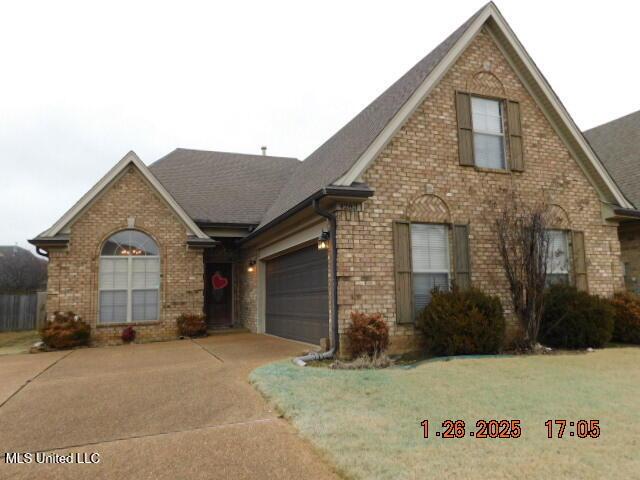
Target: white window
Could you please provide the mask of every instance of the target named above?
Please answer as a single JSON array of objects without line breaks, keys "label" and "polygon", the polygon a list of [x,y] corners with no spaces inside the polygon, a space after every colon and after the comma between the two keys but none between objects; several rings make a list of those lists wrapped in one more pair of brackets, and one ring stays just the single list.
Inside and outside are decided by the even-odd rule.
[{"label": "white window", "polygon": [[159,320],[160,260],[158,246],[151,237],[137,230],[123,230],[110,237],[103,246],[100,259],[99,276],[100,305],[99,320],[101,324],[149,321]]},{"label": "white window", "polygon": [[475,164],[480,167],[495,169],[506,169],[505,161],[504,134],[502,112],[502,102],[485,98],[471,97],[473,136],[474,152]]},{"label": "white window", "polygon": [[416,313],[420,312],[430,301],[433,288],[440,290],[447,290],[449,286],[450,266],[448,229],[444,225],[426,224],[411,224],[411,237],[414,303]]},{"label": "white window", "polygon": [[557,284],[558,283],[569,284],[569,269],[570,265],[569,258],[569,252],[568,235],[567,231],[559,230],[548,230],[547,278],[547,285]]}]

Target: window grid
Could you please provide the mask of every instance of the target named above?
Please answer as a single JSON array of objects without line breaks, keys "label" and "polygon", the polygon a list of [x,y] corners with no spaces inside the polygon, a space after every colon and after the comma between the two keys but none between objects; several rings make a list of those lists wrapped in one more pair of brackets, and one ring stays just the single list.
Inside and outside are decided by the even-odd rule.
[{"label": "window grid", "polygon": [[[99,323],[129,323],[139,321],[154,321],[159,320],[159,293],[160,284],[159,256],[128,257],[118,256],[100,256],[99,288],[100,302]],[[103,292],[121,292],[126,291],[126,320],[109,322],[103,315]],[[156,292],[155,313],[154,318],[148,318],[147,312],[150,308],[148,302],[144,301],[144,319],[136,319],[134,313],[134,295],[138,292]],[[126,286],[120,283],[116,285],[115,280],[108,282],[109,275],[115,270],[108,266],[112,261],[116,265],[126,262],[127,266],[126,273]],[[144,275],[142,284],[133,285],[136,273]],[[136,262],[145,264],[143,269],[134,266]],[[148,264],[154,264],[149,273]],[[115,272],[114,276],[121,275],[122,272]]]},{"label": "window grid", "polygon": [[548,230],[547,261],[547,285],[558,284],[556,283],[570,284],[570,268],[569,245],[568,232],[563,230]]},{"label": "window grid", "polygon": [[131,229],[118,232],[110,237],[103,246],[99,262],[99,323],[103,324],[126,323],[159,320],[160,304],[160,258],[157,245],[151,237],[140,231]]},{"label": "window grid", "polygon": [[411,223],[411,237],[414,303],[416,315],[431,301],[431,291],[435,288],[445,290],[449,289],[450,273],[449,234],[447,226],[440,224],[425,224]]},{"label": "window grid", "polygon": [[474,144],[474,154],[476,161],[476,165],[483,168],[505,169],[506,166],[504,123],[503,119],[504,113],[502,102],[498,100],[471,96],[471,102],[472,124]]}]

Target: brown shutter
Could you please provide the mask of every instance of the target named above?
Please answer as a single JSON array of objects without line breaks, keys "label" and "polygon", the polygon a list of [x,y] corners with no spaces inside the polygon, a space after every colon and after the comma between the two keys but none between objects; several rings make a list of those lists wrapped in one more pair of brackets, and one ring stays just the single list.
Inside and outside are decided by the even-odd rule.
[{"label": "brown shutter", "polygon": [[467,289],[471,287],[470,270],[469,247],[469,232],[468,225],[454,225],[453,230],[454,249],[455,271],[455,284],[461,289]]},{"label": "brown shutter", "polygon": [[395,221],[393,225],[394,245],[395,283],[396,309],[396,323],[414,323],[413,304],[412,277],[411,236],[410,223],[405,221]]},{"label": "brown shutter", "polygon": [[456,107],[458,128],[459,156],[459,161],[461,165],[474,165],[473,142],[473,136],[471,110],[471,102],[469,93],[456,92]]},{"label": "brown shutter", "polygon": [[511,101],[507,101],[507,111],[508,121],[507,125],[509,137],[510,159],[510,169],[516,171],[524,171],[523,149],[520,107],[519,102]]},{"label": "brown shutter", "polygon": [[585,246],[584,234],[583,232],[573,231],[572,236],[573,269],[574,282],[577,289],[587,291],[588,289]]}]

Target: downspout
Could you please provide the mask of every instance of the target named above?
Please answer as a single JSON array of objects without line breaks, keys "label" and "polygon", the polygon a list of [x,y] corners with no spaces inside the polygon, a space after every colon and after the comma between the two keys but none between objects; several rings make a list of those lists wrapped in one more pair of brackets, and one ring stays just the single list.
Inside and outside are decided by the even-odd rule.
[{"label": "downspout", "polygon": [[318,197],[313,202],[314,211],[321,216],[329,219],[330,229],[330,237],[332,252],[332,313],[331,317],[333,338],[330,350],[320,353],[313,352],[301,357],[294,358],[293,361],[296,365],[305,366],[307,362],[328,359],[332,358],[338,351],[339,344],[338,321],[338,297],[337,254],[338,252],[336,238],[337,224],[335,215],[328,211],[320,208]]}]

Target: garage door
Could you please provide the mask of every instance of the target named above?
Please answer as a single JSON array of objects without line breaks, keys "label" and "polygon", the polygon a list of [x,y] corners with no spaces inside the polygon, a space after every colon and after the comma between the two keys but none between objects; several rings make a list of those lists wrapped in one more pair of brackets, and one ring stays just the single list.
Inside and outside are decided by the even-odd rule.
[{"label": "garage door", "polygon": [[282,256],[267,262],[266,275],[266,333],[315,344],[319,343],[320,338],[328,338],[329,332],[327,253],[314,245]]}]

